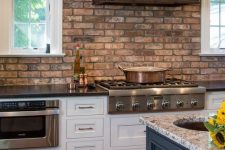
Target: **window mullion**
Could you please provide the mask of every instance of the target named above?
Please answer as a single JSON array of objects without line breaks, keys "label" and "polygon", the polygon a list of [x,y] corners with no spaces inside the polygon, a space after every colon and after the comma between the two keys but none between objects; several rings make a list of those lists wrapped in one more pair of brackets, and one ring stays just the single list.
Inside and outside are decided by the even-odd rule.
[{"label": "window mullion", "polygon": [[221,42],[221,0],[219,0],[219,43],[218,48],[220,48]]},{"label": "window mullion", "polygon": [[201,12],[202,16],[201,14],[201,26],[202,24],[201,29],[201,53],[210,53],[210,25],[210,0],[202,0],[201,3],[201,8],[202,6]]},{"label": "window mullion", "polygon": [[29,21],[28,26],[29,24],[28,30],[29,30],[28,32],[28,36],[29,40],[28,39],[29,43],[28,49],[32,48],[31,47],[31,0],[29,0]]},{"label": "window mullion", "polygon": [[46,29],[46,41],[47,43],[45,44],[49,44],[51,43],[50,39],[51,39],[50,35],[51,37],[51,29],[50,31],[51,27],[51,22],[50,18],[51,20],[50,14],[51,16],[51,4],[50,0],[48,0],[46,1],[47,5],[46,14],[47,18],[46,21],[46,27],[45,25]]},{"label": "window mullion", "polygon": [[225,25],[211,25],[211,27],[225,27]]}]

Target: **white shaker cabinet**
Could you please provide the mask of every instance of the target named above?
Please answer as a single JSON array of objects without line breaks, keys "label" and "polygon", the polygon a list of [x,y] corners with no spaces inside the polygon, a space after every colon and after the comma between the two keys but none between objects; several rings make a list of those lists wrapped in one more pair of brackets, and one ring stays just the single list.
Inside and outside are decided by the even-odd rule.
[{"label": "white shaker cabinet", "polygon": [[62,115],[62,131],[65,132],[62,140],[62,150],[145,150],[145,139],[146,135],[145,130],[146,126],[139,123],[139,118],[141,114],[108,114],[108,96],[80,96],[76,97],[66,97],[62,102],[62,111],[64,112]]},{"label": "white shaker cabinet", "polygon": [[139,122],[139,116],[135,117],[127,117],[115,118],[111,118],[111,146],[114,147],[121,147],[128,146],[126,147],[133,146],[144,146],[146,141],[146,136],[145,129],[146,131],[146,126],[140,123]]},{"label": "white shaker cabinet", "polygon": [[212,92],[206,92],[206,98],[205,105],[205,109],[210,110],[217,110],[219,108],[222,101],[225,101],[225,91],[214,91]]},{"label": "white shaker cabinet", "polygon": [[64,101],[62,101],[62,109],[65,113],[62,116],[62,131],[64,131],[65,132],[62,140],[62,148],[64,147],[65,148],[61,150],[104,150],[104,113],[105,107],[104,105],[107,101],[107,96],[79,96],[75,97],[66,97]]}]

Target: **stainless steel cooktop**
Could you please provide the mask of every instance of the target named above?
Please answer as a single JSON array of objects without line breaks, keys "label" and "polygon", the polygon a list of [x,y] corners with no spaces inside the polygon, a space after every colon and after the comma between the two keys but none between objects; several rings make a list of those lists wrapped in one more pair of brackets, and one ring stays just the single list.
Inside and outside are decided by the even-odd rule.
[{"label": "stainless steel cooktop", "polygon": [[174,111],[192,110],[199,109],[204,109],[205,97],[206,88],[198,86],[198,84],[194,82],[181,80],[177,79],[166,79],[166,81],[162,83],[146,84],[130,83],[120,80],[110,80],[98,81],[97,84],[103,88],[109,90],[108,113],[112,114],[135,113],[151,112]]},{"label": "stainless steel cooktop", "polygon": [[98,83],[99,84],[109,89],[131,89],[148,88],[166,88],[183,87],[196,87],[199,85],[196,83],[191,81],[187,81],[174,78],[169,78],[164,81],[166,82],[152,83],[135,83],[127,82],[123,80],[107,80],[97,81]]}]

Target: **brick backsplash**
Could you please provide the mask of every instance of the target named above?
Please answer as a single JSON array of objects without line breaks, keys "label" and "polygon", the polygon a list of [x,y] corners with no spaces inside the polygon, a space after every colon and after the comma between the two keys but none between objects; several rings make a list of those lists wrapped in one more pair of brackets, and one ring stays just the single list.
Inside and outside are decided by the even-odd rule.
[{"label": "brick backsplash", "polygon": [[89,77],[89,82],[98,79],[124,79],[123,73],[117,67],[118,63],[125,66],[138,66],[145,65],[169,68],[173,70],[168,72],[168,76],[180,78],[187,80],[225,80],[225,57],[201,57],[197,54],[200,52],[200,5],[190,5],[171,7],[149,6],[128,6],[92,5],[92,0],[64,0],[63,21],[63,49],[66,55],[65,57],[53,58],[0,58],[0,84],[61,84],[69,82],[71,78],[75,51],[74,48],[78,42],[83,47],[82,54],[84,57],[86,69]]}]

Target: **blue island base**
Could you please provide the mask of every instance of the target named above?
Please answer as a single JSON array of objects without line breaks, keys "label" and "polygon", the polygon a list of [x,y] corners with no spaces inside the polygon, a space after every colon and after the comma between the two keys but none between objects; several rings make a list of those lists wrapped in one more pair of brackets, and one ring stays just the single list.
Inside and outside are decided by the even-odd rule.
[{"label": "blue island base", "polygon": [[190,150],[186,148],[179,144],[175,142],[163,135],[162,135],[159,133],[148,127],[147,128],[147,133],[146,140],[147,144],[146,146],[146,150]]}]

